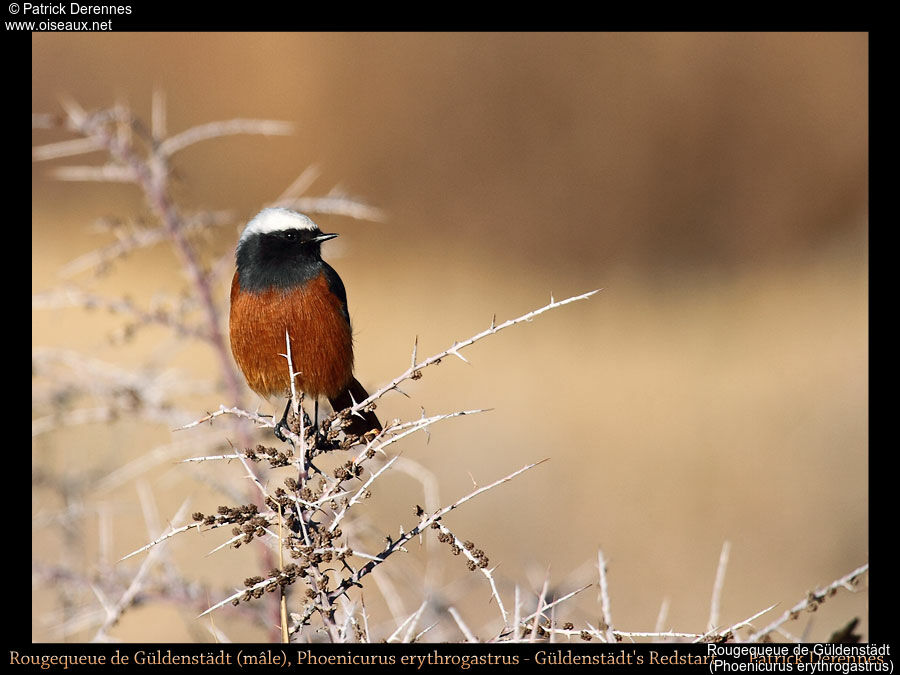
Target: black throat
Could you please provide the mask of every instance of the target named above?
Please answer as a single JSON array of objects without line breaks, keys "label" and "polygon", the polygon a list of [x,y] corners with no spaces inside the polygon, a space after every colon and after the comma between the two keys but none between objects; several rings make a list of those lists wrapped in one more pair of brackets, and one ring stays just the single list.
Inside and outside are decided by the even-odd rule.
[{"label": "black throat", "polygon": [[345,288],[337,272],[321,258],[321,242],[313,240],[323,234],[320,230],[293,229],[266,233],[256,233],[239,242],[236,253],[236,260],[239,286],[242,292],[260,293],[273,289],[279,289],[286,292],[303,285],[323,275],[330,291],[340,300],[340,311],[349,326],[350,322]]},{"label": "black throat", "polygon": [[272,288],[289,289],[310,281],[322,274],[327,266],[321,257],[321,242],[311,240],[322,234],[319,230],[292,229],[273,232],[254,234],[239,243],[236,253],[236,262],[241,290],[249,292],[261,292]]}]

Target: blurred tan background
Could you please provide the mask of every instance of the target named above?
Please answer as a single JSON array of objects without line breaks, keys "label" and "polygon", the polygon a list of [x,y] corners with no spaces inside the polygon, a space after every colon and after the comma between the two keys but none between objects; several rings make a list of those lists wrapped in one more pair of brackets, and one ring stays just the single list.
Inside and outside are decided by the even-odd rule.
[{"label": "blurred tan background", "polygon": [[[154,87],[166,94],[168,131],[233,117],[279,119],[297,124],[289,137],[240,136],[199,144],[177,156],[178,198],[186,208],[232,209],[244,222],[313,163],[321,172],[309,193],[325,194],[335,185],[385,211],[383,223],[321,216],[322,229],[343,235],[323,251],[346,283],[356,336],[358,375],[371,389],[405,371],[415,335],[423,357],[487,327],[559,298],[602,287],[602,293],[482,341],[465,353],[471,365],[452,358],[378,407],[382,419],[484,407],[493,412],[443,423],[403,445],[403,454],[437,475],[442,503],[546,456],[550,461],[451,514],[447,524],[487,552],[511,603],[514,584],[538,593],[548,567],[558,593],[595,580],[598,545],[608,558],[613,621],[620,630],[653,630],[662,602],[669,603],[665,629],[703,632],[722,541],[733,545],[722,600],[722,623],[733,623],[780,601],[779,612],[868,560],[867,417],[868,36],[864,34],[199,34],[35,34],[32,43],[33,112],[55,113],[64,94],[91,110],[124,101],[147,119]],[[162,527],[188,496],[193,510],[213,511],[222,500],[220,485],[173,461],[194,454],[188,432],[120,422],[38,435],[33,444],[35,474],[97,480],[175,440],[189,445],[128,481],[86,493],[77,546],[87,577],[148,540],[140,494],[153,496]],[[147,213],[134,186],[57,182],[47,171],[76,161],[33,163],[32,289],[39,294],[58,285],[60,267],[110,240],[91,226],[99,217]],[[122,318],[75,308],[33,312],[33,344],[74,350],[125,366],[164,362],[183,381],[216,383],[216,360],[201,348],[172,343],[165,330],[150,327],[124,346],[109,343]],[[83,274],[74,281],[109,297],[126,294],[139,304],[186,287],[171,253],[164,245],[136,253],[99,280]],[[226,587],[260,571],[249,552],[205,554],[223,539],[212,534],[173,541],[168,550],[185,576]],[[212,640],[184,606],[147,599],[111,632],[122,640]],[[53,582],[34,589],[33,640],[91,639],[91,626],[66,633],[59,626],[90,609],[88,597],[62,602]],[[67,544],[52,519],[72,508],[39,480],[35,485],[33,562],[55,565]],[[440,586],[480,630],[496,618],[485,582],[451,558]],[[858,615],[866,632],[866,593],[838,595],[819,613],[787,629],[819,641]],[[413,526],[412,505],[423,502],[420,483],[396,471],[372,500],[387,522]],[[270,626],[229,622],[227,608],[215,620],[235,640],[271,639]],[[227,400],[214,388],[178,400],[196,418]],[[598,620],[597,592],[591,588],[569,607],[572,615]],[[240,222],[204,243],[213,256],[234,246]],[[56,131],[34,130],[35,145],[72,137]],[[241,484],[238,468],[217,467],[225,481]],[[139,559],[117,567],[126,579],[137,570]],[[227,274],[219,298],[227,309]],[[411,592],[405,610],[419,605]]]}]

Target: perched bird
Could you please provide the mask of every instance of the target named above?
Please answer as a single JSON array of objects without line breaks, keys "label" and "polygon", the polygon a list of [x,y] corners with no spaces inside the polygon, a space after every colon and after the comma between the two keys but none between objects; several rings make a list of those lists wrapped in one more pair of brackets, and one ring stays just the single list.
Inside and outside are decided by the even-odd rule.
[{"label": "perched bird", "polygon": [[[236,249],[236,269],[231,286],[230,335],[232,353],[250,388],[263,397],[286,397],[288,402],[281,420],[275,427],[275,434],[283,441],[290,404],[291,386],[286,351],[286,331],[290,338],[291,355],[296,387],[314,400],[318,425],[318,398],[326,397],[337,412],[367,398],[369,394],[354,376],[353,340],[345,287],[337,272],[321,258],[321,243],[339,235],[323,233],[308,216],[283,208],[266,208],[249,221],[243,231]],[[351,416],[349,426],[343,427],[346,433],[360,435],[383,428],[374,413],[363,411]]]}]

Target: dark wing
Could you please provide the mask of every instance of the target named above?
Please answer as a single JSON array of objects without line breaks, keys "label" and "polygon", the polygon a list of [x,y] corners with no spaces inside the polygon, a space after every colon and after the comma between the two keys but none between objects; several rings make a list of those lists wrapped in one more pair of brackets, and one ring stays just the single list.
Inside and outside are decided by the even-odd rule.
[{"label": "dark wing", "polygon": [[347,297],[344,285],[338,273],[329,265],[323,262],[323,272],[330,291],[341,301],[341,312],[350,327],[350,318],[347,303]]}]

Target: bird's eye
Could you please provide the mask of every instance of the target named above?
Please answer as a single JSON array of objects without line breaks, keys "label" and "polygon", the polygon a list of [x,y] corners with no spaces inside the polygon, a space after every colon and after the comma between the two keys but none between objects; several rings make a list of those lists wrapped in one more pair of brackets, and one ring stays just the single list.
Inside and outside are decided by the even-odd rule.
[{"label": "bird's eye", "polygon": [[295,241],[298,237],[297,233],[293,231],[287,231],[283,233],[283,237],[288,241]]}]

